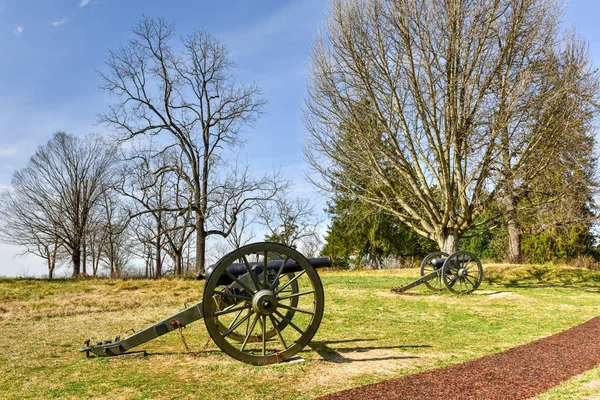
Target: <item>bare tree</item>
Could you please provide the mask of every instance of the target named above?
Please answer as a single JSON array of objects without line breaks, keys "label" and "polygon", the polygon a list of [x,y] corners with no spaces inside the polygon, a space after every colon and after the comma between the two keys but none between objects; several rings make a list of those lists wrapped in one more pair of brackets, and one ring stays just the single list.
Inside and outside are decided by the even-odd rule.
[{"label": "bare tree", "polygon": [[524,177],[522,171],[531,167],[535,154],[538,168],[545,148],[565,135],[564,129],[558,129],[549,121],[531,114],[531,109],[547,110],[556,99],[573,87],[563,84],[548,84],[547,62],[561,47],[559,2],[542,0],[362,0],[348,1],[334,0],[326,28],[314,46],[308,95],[305,108],[305,120],[309,135],[305,153],[322,180],[314,182],[326,190],[336,189],[397,218],[422,236],[436,241],[441,249],[450,252],[456,251],[459,237],[467,230],[485,222],[483,214],[494,202],[506,197],[517,176]]},{"label": "bare tree", "polygon": [[[194,231],[194,227],[191,208],[186,208],[190,203],[191,194],[179,175],[171,175],[172,181],[170,183],[164,200],[169,207],[183,210],[178,212],[166,211],[162,213],[163,222],[161,224],[164,231],[160,232],[163,236],[164,249],[173,261],[174,271],[175,275],[180,275],[184,273],[184,252],[186,245]],[[181,165],[180,158],[174,159],[174,155],[171,151],[172,160],[170,165]]]},{"label": "bare tree", "polygon": [[165,214],[169,207],[167,199],[168,193],[172,186],[168,179],[170,175],[154,172],[165,168],[166,157],[163,153],[153,156],[156,152],[150,148],[145,148],[132,147],[127,155],[124,155],[124,159],[119,170],[119,182],[117,189],[119,193],[132,201],[130,205],[130,219],[137,218],[140,241],[146,243],[145,248],[152,243],[154,255],[152,258],[155,262],[154,271],[154,277],[161,278],[163,270],[162,266],[164,243],[164,230]]},{"label": "bare tree", "polygon": [[115,148],[106,144],[98,135],[89,135],[82,139],[60,132],[55,134],[47,144],[39,147],[26,166],[13,174],[12,189],[4,206],[6,213],[14,213],[13,222],[19,223],[5,229],[19,229],[13,233],[19,237],[23,232],[25,237],[32,237],[26,232],[33,232],[40,238],[44,238],[54,244],[56,238],[71,256],[74,277],[86,272],[82,267],[82,256],[85,234],[89,227],[90,219],[102,196],[108,189],[115,157]]},{"label": "bare tree", "polygon": [[101,241],[99,246],[99,260],[104,261],[111,277],[117,278],[121,276],[121,272],[125,270],[133,257],[132,247],[133,247],[131,232],[129,228],[129,216],[122,204],[119,198],[113,195],[104,195],[102,199],[101,208],[102,216],[100,228],[101,232]]},{"label": "bare tree", "polygon": [[266,240],[284,244],[288,246],[295,247],[305,242],[311,244],[320,243],[318,236],[317,229],[319,225],[323,220],[316,211],[309,198],[293,197],[282,195],[270,202],[262,204],[259,210],[259,220],[267,230]]},{"label": "bare tree", "polygon": [[23,249],[17,254],[21,256],[28,254],[33,254],[47,261],[48,278],[52,279],[58,263],[65,255],[61,252],[62,246],[59,237],[51,233],[38,231],[31,223],[30,220],[33,216],[32,210],[27,208],[27,205],[14,196],[11,190],[4,190],[0,196],[0,221],[0,240],[4,243],[15,245]]},{"label": "bare tree", "polygon": [[[233,148],[242,144],[241,132],[258,118],[265,103],[257,84],[246,85],[238,84],[231,73],[233,63],[224,44],[204,31],[196,31],[181,40],[181,51],[175,52],[171,44],[176,37],[174,27],[161,19],[145,18],[133,28],[134,36],[128,43],[110,52],[106,60],[107,72],[102,75],[104,89],[118,100],[100,120],[116,129],[123,141],[141,135],[160,135],[167,148],[175,146],[181,150],[185,161],[184,168],[173,166],[154,172],[176,174],[185,182],[192,194],[191,202],[180,210],[190,209],[194,215],[196,239],[196,269],[204,272],[206,238],[210,235],[228,236],[235,225],[239,213],[254,206],[258,202],[271,198],[279,188],[280,184],[277,177],[264,176],[259,179],[252,179],[247,168],[229,164],[223,152],[226,147]],[[231,171],[220,175],[219,171]]]}]

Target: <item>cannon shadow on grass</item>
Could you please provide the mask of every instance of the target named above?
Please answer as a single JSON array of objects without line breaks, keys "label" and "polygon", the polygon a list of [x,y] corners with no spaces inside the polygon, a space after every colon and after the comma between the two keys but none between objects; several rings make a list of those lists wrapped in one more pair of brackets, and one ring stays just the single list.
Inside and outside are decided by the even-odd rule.
[{"label": "cannon shadow on grass", "polygon": [[[366,352],[373,350],[400,349],[425,348],[432,347],[429,345],[411,345],[389,346],[363,346],[336,348],[329,347],[333,344],[376,341],[378,339],[347,339],[349,340],[326,341],[313,341],[307,345],[326,361],[337,363],[345,363],[371,361],[396,360],[420,358],[416,356],[400,356],[376,357],[361,359],[351,359],[343,356],[343,353]],[[218,349],[207,348],[201,351],[194,351],[190,352],[182,351],[158,352],[150,352],[144,351],[144,355],[139,354],[138,356],[146,357],[151,356],[156,357],[177,355],[178,356],[206,356],[224,354]],[[300,353],[311,351],[305,347]],[[129,355],[132,353],[123,353]],[[100,357],[104,360],[108,359]]]},{"label": "cannon shadow on grass", "polygon": [[343,353],[360,352],[366,352],[372,350],[399,349],[420,348],[429,348],[429,345],[410,345],[388,346],[363,346],[336,348],[332,348],[330,345],[334,344],[360,342],[376,341],[378,339],[347,339],[349,340],[325,341],[313,341],[307,345],[325,360],[330,362],[339,363],[346,363],[370,361],[394,360],[420,358],[416,356],[398,356],[376,357],[360,359],[353,359],[344,357]]}]

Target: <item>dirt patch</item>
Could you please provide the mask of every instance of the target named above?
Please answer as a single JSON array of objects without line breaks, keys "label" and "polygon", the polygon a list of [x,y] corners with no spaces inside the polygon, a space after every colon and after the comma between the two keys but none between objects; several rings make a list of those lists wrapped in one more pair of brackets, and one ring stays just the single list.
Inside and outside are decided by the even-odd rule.
[{"label": "dirt patch", "polygon": [[397,375],[397,371],[402,369],[411,368],[422,363],[422,360],[412,354],[401,351],[390,349],[384,349],[355,348],[351,349],[339,349],[333,353],[326,354],[326,363],[319,364],[311,373],[311,378],[302,384],[306,385],[307,390],[315,385],[326,387],[330,386],[332,382],[347,381],[361,377],[374,371],[379,371],[382,379],[388,379],[392,376]]},{"label": "dirt patch", "polygon": [[582,386],[583,389],[588,390],[598,390],[596,391],[600,392],[600,379],[596,379],[589,382],[587,382],[583,385]]},{"label": "dirt patch", "polygon": [[325,396],[321,398],[325,400],[378,399],[493,399],[525,399],[545,392],[564,381],[600,365],[600,347],[597,343],[597,339],[600,335],[600,316],[585,323],[555,335],[499,353],[441,369],[437,369],[360,387]]}]

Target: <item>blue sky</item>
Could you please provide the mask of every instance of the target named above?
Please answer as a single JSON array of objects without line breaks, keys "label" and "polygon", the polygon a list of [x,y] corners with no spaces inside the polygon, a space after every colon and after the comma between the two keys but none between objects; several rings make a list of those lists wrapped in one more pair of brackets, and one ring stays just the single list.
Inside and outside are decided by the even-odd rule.
[{"label": "blue sky", "polygon": [[[53,133],[60,130],[79,135],[94,132],[107,132],[106,127],[96,125],[97,114],[106,110],[110,98],[99,90],[100,80],[97,71],[103,69],[103,61],[109,48],[115,48],[130,37],[130,28],[144,15],[161,16],[177,25],[179,33],[186,34],[198,27],[203,27],[226,43],[237,65],[236,76],[243,82],[257,81],[262,87],[269,102],[265,114],[253,128],[245,131],[249,141],[245,149],[256,170],[280,167],[286,176],[293,179],[296,191],[305,195],[312,190],[302,177],[306,169],[301,150],[304,135],[301,119],[301,107],[306,85],[308,59],[312,43],[328,9],[329,0],[222,0],[218,1],[174,0],[0,0],[0,187],[8,187],[13,172],[23,166],[38,146],[47,142]],[[596,65],[600,65],[600,29],[596,18],[600,13],[600,3],[596,0],[573,0],[566,5],[565,26],[574,26],[590,44],[590,50]],[[34,258],[14,258],[15,248],[0,245],[0,275],[44,274],[44,261]]]}]

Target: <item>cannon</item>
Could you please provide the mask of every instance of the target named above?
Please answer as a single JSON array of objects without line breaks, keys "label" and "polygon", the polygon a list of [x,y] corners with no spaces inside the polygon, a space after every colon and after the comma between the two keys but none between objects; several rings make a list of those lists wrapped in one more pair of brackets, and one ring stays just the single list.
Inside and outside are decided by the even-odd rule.
[{"label": "cannon", "polygon": [[449,255],[445,252],[438,251],[428,254],[421,263],[420,268],[420,278],[406,285],[392,288],[392,292],[402,292],[424,283],[429,289],[435,292],[442,291],[444,287],[453,293],[460,294],[469,294],[475,291],[479,286],[483,278],[483,269],[480,260],[472,253],[464,251],[459,251]]},{"label": "cannon", "polygon": [[87,342],[79,351],[100,356],[118,356],[126,353],[131,349],[169,332],[182,328],[202,318],[210,337],[223,352],[240,361],[257,365],[263,365],[282,362],[294,356],[308,344],[316,333],[322,319],[324,310],[324,295],[322,285],[316,268],[331,267],[331,258],[325,257],[308,259],[294,249],[280,244],[264,242],[247,245],[233,251],[208,268],[202,279],[206,279],[202,301],[124,338],[117,336],[113,341],[104,341],[91,345]]}]

